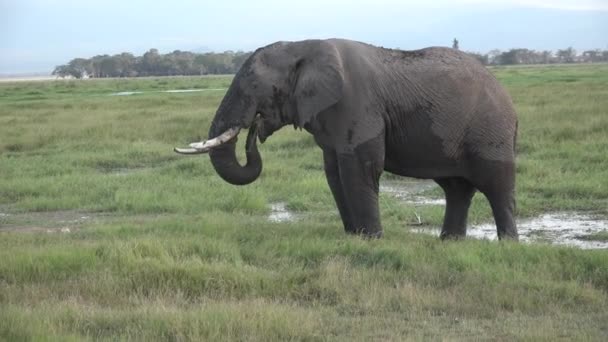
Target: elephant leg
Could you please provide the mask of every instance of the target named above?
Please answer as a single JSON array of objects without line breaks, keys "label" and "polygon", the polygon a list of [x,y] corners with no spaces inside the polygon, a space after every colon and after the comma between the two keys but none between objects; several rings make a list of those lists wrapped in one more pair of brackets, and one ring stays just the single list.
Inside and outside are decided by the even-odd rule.
[{"label": "elephant leg", "polygon": [[368,237],[382,237],[383,234],[381,225],[378,198],[380,176],[384,168],[384,144],[382,139],[375,139],[360,146],[352,153],[339,154],[338,157],[340,179],[345,197],[352,215],[352,222],[356,232]]},{"label": "elephant leg", "polygon": [[324,164],[324,168],[328,184],[331,190],[344,226],[345,233],[356,234],[356,229],[352,222],[352,218],[350,210],[347,203],[340,179],[340,175],[338,161],[336,153],[330,150],[324,149],[323,152]]},{"label": "elephant leg", "polygon": [[515,196],[515,165],[511,162],[498,162],[486,161],[484,166],[478,169],[478,175],[484,175],[485,177],[477,177],[479,184],[474,184],[487,198],[491,206],[497,229],[498,239],[505,239],[518,240],[518,235],[515,218],[516,203]]},{"label": "elephant leg", "polygon": [[446,197],[446,206],[443,225],[440,237],[442,240],[447,239],[460,239],[466,237],[466,228],[468,212],[472,199],[476,190],[470,182],[463,178],[443,178],[441,179],[435,179],[435,182],[440,185],[444,192]]},{"label": "elephant leg", "polygon": [[485,194],[489,201],[492,209],[497,229],[498,239],[509,239],[517,241],[518,239],[518,234],[514,217],[516,206],[514,191],[514,189],[499,189],[494,192],[489,192]]}]

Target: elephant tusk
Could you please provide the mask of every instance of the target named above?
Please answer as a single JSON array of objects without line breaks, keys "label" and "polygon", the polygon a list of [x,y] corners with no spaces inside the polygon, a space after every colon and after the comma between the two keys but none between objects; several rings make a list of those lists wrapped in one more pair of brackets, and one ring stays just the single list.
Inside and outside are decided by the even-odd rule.
[{"label": "elephant tusk", "polygon": [[200,154],[207,153],[208,151],[193,149],[195,148],[179,148],[175,147],[174,150],[174,152],[181,154]]},{"label": "elephant tusk", "polygon": [[220,135],[214,138],[200,142],[196,142],[189,144],[190,148],[174,148],[174,151],[181,154],[196,154],[207,153],[213,148],[221,145],[237,136],[240,130],[240,127],[232,127]]}]

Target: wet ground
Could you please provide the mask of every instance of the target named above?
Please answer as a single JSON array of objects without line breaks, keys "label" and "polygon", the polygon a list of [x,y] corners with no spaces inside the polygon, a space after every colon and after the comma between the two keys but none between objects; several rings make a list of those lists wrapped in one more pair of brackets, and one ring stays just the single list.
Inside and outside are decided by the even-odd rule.
[{"label": "wet ground", "polygon": [[[525,242],[538,242],[579,247],[583,249],[608,249],[608,241],[602,241],[590,239],[593,234],[608,231],[608,221],[591,215],[573,212],[561,212],[559,213],[547,213],[535,218],[518,220],[517,224],[520,241]],[[467,236],[479,239],[493,240],[497,239],[496,227],[493,222],[474,226],[470,226],[467,231]],[[439,236],[440,228],[416,228],[411,231]]]},{"label": "wet ground", "polygon": [[[588,213],[578,212],[554,212],[544,214],[537,217],[518,220],[518,228],[521,242],[541,242],[562,245],[574,246],[585,249],[608,249],[608,239],[594,238],[595,234],[608,234],[608,219]],[[32,212],[17,213],[6,207],[0,207],[0,232],[9,231],[48,233],[70,233],[78,230],[97,219],[104,214],[73,211]],[[405,180],[389,180],[382,182],[380,189],[382,194],[392,196],[406,203],[416,206],[445,206],[445,199],[436,197],[441,193],[435,183],[431,181]],[[269,205],[268,221],[277,223],[298,221],[305,214],[297,214],[289,210],[285,202],[276,202]],[[468,227],[467,235],[472,238],[495,240],[497,236],[494,222],[489,222]],[[427,234],[439,235],[439,228],[425,228],[412,228],[412,231]],[[126,170],[119,169],[112,172],[119,176],[131,173]]]},{"label": "wet ground", "polygon": [[[608,220],[588,213],[572,212],[545,213],[538,217],[518,220],[518,229],[521,242],[541,242],[562,245],[574,246],[585,249],[608,249],[608,241],[595,240],[591,237],[596,233],[608,232]],[[445,206],[445,200],[441,198],[431,197],[426,194],[439,187],[433,181],[415,180],[383,180],[380,186],[381,193],[393,196],[406,203],[418,206],[434,205]],[[270,205],[271,211],[267,219],[272,222],[286,222],[295,221],[299,218],[287,208],[285,203],[277,202]],[[467,233],[468,237],[493,240],[497,239],[496,229],[493,222],[468,227]],[[437,228],[415,228],[411,231],[439,236],[441,229]]]},{"label": "wet ground", "polygon": [[406,179],[402,181],[400,180],[383,180],[380,185],[380,194],[384,193],[395,197],[406,203],[418,205],[445,205],[445,198],[432,198],[428,196],[424,196],[423,193],[440,187],[433,181],[429,180],[422,180]]},{"label": "wet ground", "polygon": [[268,216],[268,220],[275,223],[295,221],[296,219],[296,215],[288,210],[286,203],[282,202],[278,202],[276,203],[271,203],[270,206],[271,211]]},{"label": "wet ground", "polygon": [[110,96],[127,96],[140,94],[147,93],[189,93],[193,92],[216,91],[223,91],[227,89],[225,88],[209,88],[205,89],[177,89],[173,90],[155,91],[125,91],[108,94]]},{"label": "wet ground", "polygon": [[73,232],[79,229],[94,218],[94,214],[75,211],[52,211],[48,212],[35,212],[13,213],[0,212],[0,232],[7,231],[29,232],[40,233],[68,233]]},{"label": "wet ground", "polygon": [[[522,220],[518,221],[518,231],[520,235],[520,240],[526,242],[547,242],[555,244],[574,246],[585,249],[601,249],[608,248],[608,241],[600,241],[586,240],[589,236],[596,233],[608,231],[608,221],[592,215],[573,212],[562,212],[558,213],[547,213],[535,218]],[[466,233],[472,237],[492,240],[496,239],[496,229],[494,223],[470,227]]]}]

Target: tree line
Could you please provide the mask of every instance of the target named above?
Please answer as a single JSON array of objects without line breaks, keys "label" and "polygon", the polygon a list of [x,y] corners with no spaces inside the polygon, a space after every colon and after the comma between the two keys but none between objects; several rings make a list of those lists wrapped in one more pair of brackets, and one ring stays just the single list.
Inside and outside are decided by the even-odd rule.
[{"label": "tree line", "polygon": [[[232,51],[227,51],[220,53],[196,53],[178,50],[165,54],[160,54],[157,49],[151,49],[141,56],[135,56],[130,53],[124,53],[113,55],[100,55],[89,58],[76,58],[63,65],[59,65],[54,69],[53,74],[59,77],[90,78],[189,75],[226,74],[235,74],[252,52]],[[588,50],[578,54],[572,47],[554,52],[549,50],[539,51],[520,48],[505,51],[493,50],[485,54],[467,52],[485,65],[549,64],[554,63],[585,63],[608,62],[608,50]],[[458,42],[455,38],[453,48],[458,48]]]},{"label": "tree line", "polygon": [[507,51],[493,50],[485,54],[475,53],[470,52],[468,53],[476,58],[485,65],[507,65],[530,64],[576,63],[587,63],[608,62],[608,50],[603,51],[599,49],[584,51],[578,55],[576,50],[571,47],[564,49],[560,49],[555,52],[549,50],[539,51],[522,48],[511,49]]},{"label": "tree line", "polygon": [[64,65],[58,65],[52,73],[60,77],[89,78],[122,77],[155,76],[194,75],[221,74],[234,74],[252,52],[232,51],[227,51],[220,53],[196,53],[177,50],[167,54],[160,54],[157,49],[151,49],[141,56],[135,56],[130,53],[123,53],[115,55],[99,55],[88,59],[84,58],[76,58]]}]

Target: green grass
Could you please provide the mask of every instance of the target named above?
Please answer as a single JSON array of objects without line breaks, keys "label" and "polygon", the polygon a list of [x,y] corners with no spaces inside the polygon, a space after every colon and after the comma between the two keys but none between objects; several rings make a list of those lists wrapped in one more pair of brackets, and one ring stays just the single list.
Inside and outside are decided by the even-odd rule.
[{"label": "green grass", "polygon": [[[608,251],[588,251],[545,245],[531,245],[469,240],[443,243],[433,237],[410,233],[407,228],[420,214],[426,227],[440,226],[444,209],[437,206],[412,206],[384,194],[380,200],[386,238],[377,242],[345,236],[322,170],[322,155],[308,134],[286,127],[260,146],[265,165],[261,178],[247,187],[234,187],[220,180],[205,157],[184,157],[173,154],[172,148],[204,137],[224,91],[173,94],[157,92],[162,90],[226,88],[231,78],[174,78],[13,83],[0,83],[0,340],[364,340],[447,339],[606,340],[608,332]],[[520,118],[518,157],[518,213],[521,218],[551,211],[590,211],[598,215],[608,215],[608,65],[505,68],[493,70],[512,95]],[[276,224],[268,221],[269,203],[284,201],[300,220]],[[470,215],[471,222],[487,222],[492,216],[483,195],[476,195]],[[120,97],[106,95],[118,91],[146,90],[143,94]],[[436,189],[428,195],[440,196]]]}]

